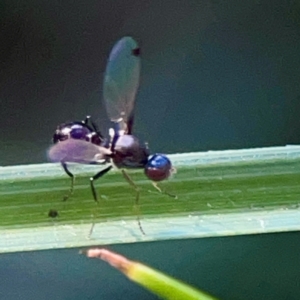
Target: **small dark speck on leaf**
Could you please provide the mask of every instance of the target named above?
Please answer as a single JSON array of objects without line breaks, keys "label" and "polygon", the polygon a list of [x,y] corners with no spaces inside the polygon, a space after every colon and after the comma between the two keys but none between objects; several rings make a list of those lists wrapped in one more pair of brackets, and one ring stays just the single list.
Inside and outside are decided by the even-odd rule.
[{"label": "small dark speck on leaf", "polygon": [[51,209],[50,209],[48,213],[48,217],[55,218],[59,216],[57,215],[59,215],[57,210]]}]

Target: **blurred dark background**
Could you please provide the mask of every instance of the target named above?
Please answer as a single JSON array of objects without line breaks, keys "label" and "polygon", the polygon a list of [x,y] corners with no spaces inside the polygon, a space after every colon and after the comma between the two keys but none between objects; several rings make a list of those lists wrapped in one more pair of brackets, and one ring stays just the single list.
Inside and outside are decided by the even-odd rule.
[{"label": "blurred dark background", "polygon": [[[262,235],[210,238],[132,244],[114,245],[108,248],[116,251],[134,260],[140,261],[189,283],[208,292],[222,300],[300,300],[300,274],[299,270],[300,252],[300,233],[293,233],[281,233]],[[0,271],[1,281],[0,298],[8,300],[30,300],[34,299],[45,300],[101,300],[158,300],[158,298],[131,282],[121,274],[100,260],[90,259],[78,254],[79,249],[64,249],[62,250],[42,251],[0,255]]]},{"label": "blurred dark background", "polygon": [[135,132],[149,143],[152,150],[170,153],[220,149],[281,145],[300,142],[300,119],[298,115],[300,107],[300,6],[299,1],[271,0],[266,1],[252,0],[211,0],[179,1],[171,0],[159,1],[133,0],[121,1],[79,0],[75,1],[1,0],[0,5],[0,130],[0,165],[46,162],[46,148],[51,144],[51,137],[57,125],[65,121],[80,120],[90,113],[105,132],[108,122],[102,103],[102,80],[108,54],[115,42],[124,35],[132,35],[142,46],[142,79],[137,99]]}]

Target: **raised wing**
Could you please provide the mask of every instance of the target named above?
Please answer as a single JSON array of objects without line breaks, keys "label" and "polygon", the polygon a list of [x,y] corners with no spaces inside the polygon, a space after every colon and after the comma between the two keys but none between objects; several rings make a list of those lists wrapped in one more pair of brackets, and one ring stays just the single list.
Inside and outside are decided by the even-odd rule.
[{"label": "raised wing", "polygon": [[86,141],[77,139],[69,139],[57,143],[51,147],[48,151],[48,158],[53,162],[72,162],[86,164],[99,164],[103,163],[108,160],[111,153],[109,149],[102,147],[96,145]]},{"label": "raised wing", "polygon": [[110,53],[105,73],[103,87],[103,96],[108,116],[111,121],[120,124],[119,130],[123,130],[127,133],[131,133],[131,129],[133,122],[133,117],[134,103],[139,83],[140,71],[140,50],[136,41],[130,37],[122,37],[114,46]]}]

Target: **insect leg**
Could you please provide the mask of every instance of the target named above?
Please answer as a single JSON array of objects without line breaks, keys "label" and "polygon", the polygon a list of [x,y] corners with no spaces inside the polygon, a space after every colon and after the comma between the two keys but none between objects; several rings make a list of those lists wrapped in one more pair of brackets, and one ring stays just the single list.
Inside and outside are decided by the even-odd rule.
[{"label": "insect leg", "polygon": [[128,174],[124,169],[122,169],[122,173],[127,182],[131,185],[136,192],[135,207],[136,212],[137,216],[137,220],[139,228],[143,235],[145,235],[145,233],[142,227],[140,220],[139,200],[140,194],[140,190],[138,186],[134,183]]},{"label": "insect leg", "polygon": [[[94,181],[101,177],[111,170],[112,166],[111,165],[106,168],[102,170],[96,174],[92,177],[90,179],[91,188],[93,196],[94,199],[97,204],[99,203],[98,200],[96,191],[94,185]],[[89,232],[88,237],[90,238],[93,232],[94,226],[95,226],[95,222],[93,219],[92,225]],[[94,219],[94,214],[93,217]]]},{"label": "insect leg", "polygon": [[86,125],[90,125],[87,123],[90,123],[92,128],[99,137],[103,142],[104,138],[99,129],[97,125],[91,120],[91,116],[86,116],[85,120],[81,122],[83,122]]},{"label": "insect leg", "polygon": [[98,202],[97,194],[94,186],[94,181],[101,177],[111,170],[112,166],[111,165],[106,168],[102,170],[96,174],[92,177],[90,179],[90,183],[93,196],[93,197],[96,203],[97,202]]},{"label": "insect leg", "polygon": [[66,201],[73,193],[74,188],[75,178],[74,174],[71,173],[68,168],[66,163],[65,162],[61,162],[61,165],[65,172],[71,179],[71,184],[68,194],[65,195],[63,199],[63,201]]},{"label": "insect leg", "polygon": [[85,125],[88,125],[89,119],[90,121],[91,116],[86,116],[85,120],[81,122],[83,122]]},{"label": "insect leg", "polygon": [[102,140],[104,140],[104,138],[99,129],[98,130],[98,126],[92,121],[90,121],[91,123],[91,125],[94,130],[101,139]]},{"label": "insect leg", "polygon": [[173,194],[167,192],[161,189],[158,185],[158,183],[154,182],[152,182],[152,184],[156,190],[158,190],[160,193],[165,194],[173,198],[177,199],[177,196]]}]

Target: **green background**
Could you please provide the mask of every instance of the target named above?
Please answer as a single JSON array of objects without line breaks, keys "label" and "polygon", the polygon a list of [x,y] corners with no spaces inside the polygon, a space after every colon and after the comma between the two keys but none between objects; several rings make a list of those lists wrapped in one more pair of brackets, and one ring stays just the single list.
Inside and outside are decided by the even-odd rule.
[{"label": "green background", "polygon": [[[142,78],[136,109],[136,133],[149,142],[152,149],[169,153],[221,149],[282,145],[299,142],[300,130],[299,105],[300,87],[299,83],[300,63],[300,1],[267,0],[195,1],[120,1],[36,1],[2,0],[0,4],[0,129],[0,165],[46,162],[45,153],[57,124],[67,120],[82,119],[87,114],[92,114],[102,128],[106,131],[107,119],[101,101],[101,82],[108,53],[114,42],[124,35],[131,35],[139,41],[143,52]],[[299,299],[299,232],[278,234],[121,245],[111,247],[136,260],[140,260],[193,284],[223,299]],[[155,299],[100,262],[90,261],[77,255],[76,249],[0,255],[0,270],[2,281],[0,292],[1,299]]]},{"label": "green background", "polygon": [[[282,299],[297,300],[300,296],[299,248],[300,244],[300,233],[279,233],[275,234],[201,239],[135,244],[115,245],[108,248],[126,255],[132,259],[141,261],[188,282],[213,294],[221,299],[241,299],[245,300],[256,299]],[[100,260],[90,260],[83,256],[78,254],[78,249],[63,250],[31,252],[17,254],[1,254],[0,259],[0,273],[2,280],[0,293],[1,299],[105,299],[158,299],[129,281],[122,275]]]}]

